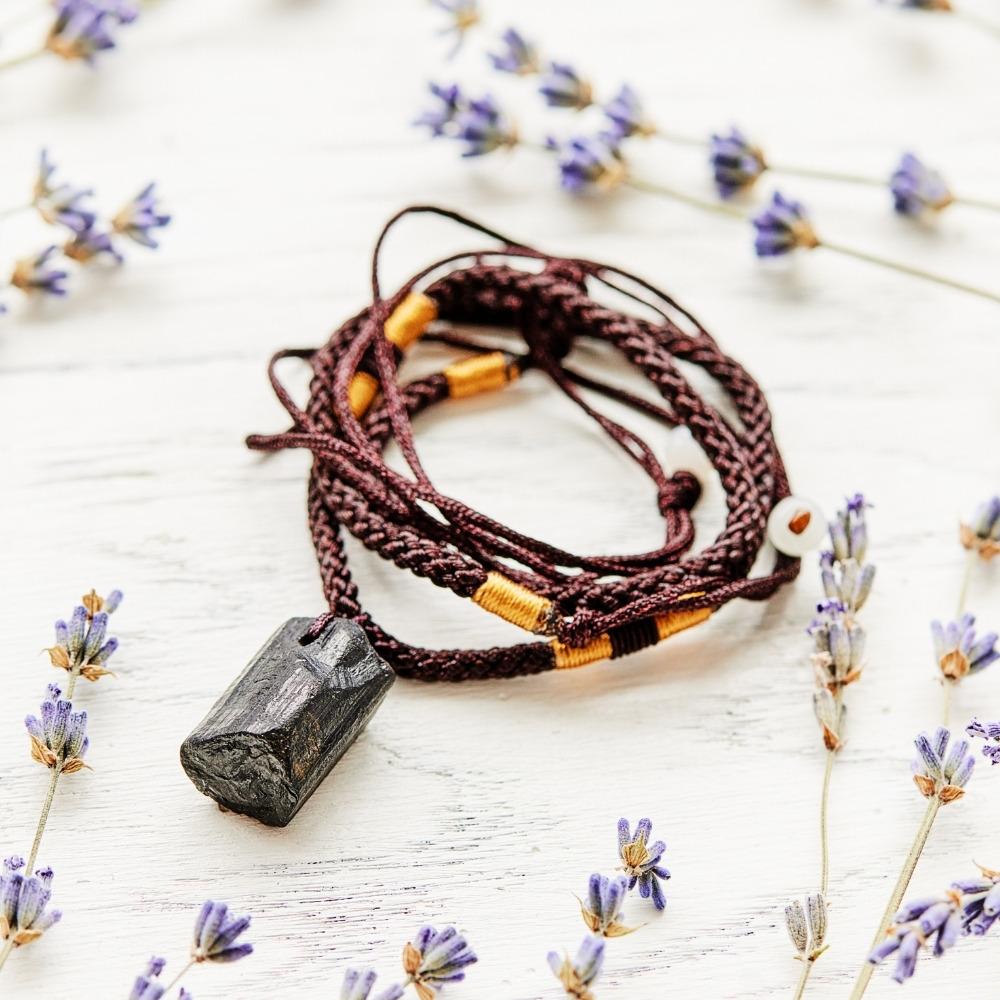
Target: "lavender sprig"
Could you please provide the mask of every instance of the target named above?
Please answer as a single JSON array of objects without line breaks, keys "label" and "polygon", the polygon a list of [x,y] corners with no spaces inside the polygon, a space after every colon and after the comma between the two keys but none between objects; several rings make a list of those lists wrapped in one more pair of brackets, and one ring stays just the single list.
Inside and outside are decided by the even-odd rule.
[{"label": "lavender sprig", "polygon": [[533,75],[540,72],[541,66],[537,50],[516,28],[508,28],[501,37],[501,50],[494,53],[489,53],[488,57],[494,69],[500,72],[523,76]]},{"label": "lavender sprig", "polygon": [[[227,905],[209,900],[202,905],[196,918],[189,960],[169,983],[163,984],[160,978],[166,966],[166,960],[156,956],[152,957],[134,983],[128,1000],[157,1000],[169,993],[194,966],[205,963],[226,964],[239,960],[253,953],[252,944],[238,940],[251,925],[250,916],[232,917]],[[186,988],[181,988],[178,1000],[194,1000]],[[397,1000],[400,994],[392,995],[386,994],[386,998],[375,998],[375,1000]],[[366,1000],[368,994],[364,994],[358,1000]]]},{"label": "lavender sprig", "polygon": [[628,889],[628,880],[622,876],[611,878],[595,873],[589,878],[587,902],[581,901],[581,913],[584,921],[591,933],[608,938],[613,938],[623,936],[633,932],[636,928],[626,927],[622,922],[622,908]]},{"label": "lavender sprig", "polygon": [[937,620],[931,623],[936,661],[946,682],[957,683],[968,675],[978,673],[1000,658],[996,645],[999,637],[995,631],[978,636],[975,627],[975,616],[965,613],[959,620],[943,624]]},{"label": "lavender sprig", "polygon": [[52,869],[38,870],[30,877],[22,873],[30,870],[30,865],[26,866],[23,858],[13,856],[5,859],[0,877],[0,941],[4,942],[0,952],[0,969],[12,951],[36,940],[61,919],[61,911],[47,908],[51,897]]},{"label": "lavender sprig", "polygon": [[973,718],[965,730],[967,734],[974,737],[981,737],[986,741],[982,749],[983,756],[990,760],[993,765],[1000,763],[1000,721],[992,721],[982,722],[977,718]]},{"label": "lavender sprig", "polygon": [[349,969],[345,975],[339,1000],[400,1000],[404,995],[404,988],[397,984],[393,984],[373,997],[371,993],[374,988],[377,978],[375,971],[371,969],[363,970]]},{"label": "lavender sprig", "polygon": [[94,212],[85,206],[85,202],[94,195],[91,188],[79,188],[66,182],[54,183],[52,179],[57,168],[48,155],[47,150],[43,149],[40,154],[39,165],[33,189],[31,203],[45,222],[64,225],[76,234],[93,226],[96,218]]},{"label": "lavender sprig", "polygon": [[1000,554],[1000,496],[992,496],[978,506],[969,522],[960,524],[960,542],[970,555],[977,555],[987,561]]}]

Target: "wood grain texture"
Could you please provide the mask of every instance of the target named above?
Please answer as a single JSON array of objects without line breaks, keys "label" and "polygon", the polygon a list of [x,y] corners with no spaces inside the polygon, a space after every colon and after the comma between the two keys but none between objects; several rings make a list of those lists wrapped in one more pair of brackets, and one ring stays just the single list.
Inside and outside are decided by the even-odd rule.
[{"label": "wood grain texture", "polygon": [[[158,256],[138,254],[120,274],[84,276],[71,300],[15,313],[0,330],[0,418],[3,422],[3,684],[0,696],[0,849],[26,851],[46,777],[29,759],[21,723],[53,673],[39,652],[55,619],[89,586],[124,588],[115,678],[79,690],[91,718],[93,770],[65,781],[40,858],[55,867],[63,924],[10,962],[0,986],[3,997],[123,997],[150,952],[181,959],[195,908],[208,895],[254,914],[255,957],[228,969],[197,969],[188,983],[198,998],[335,997],[346,966],[368,962],[393,975],[402,944],[422,921],[458,923],[482,957],[454,998],[539,1000],[560,995],[544,961],[548,949],[575,949],[584,931],[574,901],[592,870],[614,868],[616,818],[652,815],[673,872],[666,914],[653,918],[637,900],[626,913],[645,928],[612,944],[599,998],[749,1000],[788,996],[798,971],[780,921],[783,902],[813,889],[818,877],[817,801],[822,767],[804,630],[818,591],[811,571],[768,606],[732,605],[706,626],[622,662],[513,682],[440,687],[398,682],[366,733],[288,830],[271,830],[220,812],[193,789],[178,765],[178,744],[281,620],[323,610],[304,514],[306,455],[250,455],[241,438],[286,424],[264,378],[265,359],[280,346],[312,345],[366,299],[367,254],[383,218],[411,200],[445,202],[553,250],[614,261],[647,275],[686,302],[766,386],[795,488],[830,507],[855,488],[870,493],[878,589],[865,613],[871,645],[863,684],[850,692],[851,739],[833,778],[831,944],[809,994],[819,1000],[845,997],[923,807],[909,780],[910,739],[939,714],[926,619],[951,613],[961,571],[956,519],[997,482],[998,308],[821,253],[780,268],[759,268],[739,225],[635,194],[584,206],[559,197],[530,155],[466,165],[409,129],[425,78],[446,76],[433,13],[422,0],[163,0],[97,72],[40,62],[3,76],[4,199],[26,192],[38,147],[46,143],[74,179],[96,183],[107,208],[155,175],[177,217]],[[627,75],[670,127],[697,133],[740,121],[779,159],[885,174],[900,149],[912,147],[943,167],[960,192],[998,194],[1000,71],[996,42],[943,18],[902,15],[859,0],[706,0],[690,3],[495,0],[494,14],[550,41],[554,55],[578,58],[606,89]],[[559,545],[611,552],[655,542],[659,529],[650,486],[587,420],[534,376],[497,396],[453,403],[419,421],[419,443],[430,474],[458,497]],[[1000,220],[957,207],[933,230],[893,219],[884,193],[799,181],[781,186],[811,203],[822,233],[996,286]],[[353,549],[364,600],[408,641],[462,645],[511,640],[516,630]],[[944,811],[912,890],[934,893],[979,862],[1000,864],[1000,778],[982,766],[966,799]],[[924,961],[908,999],[995,995],[1000,942],[963,942],[944,962]],[[469,238],[438,225],[413,224],[394,239],[385,271],[389,282]],[[643,168],[692,190],[707,191],[700,154],[653,144],[642,152]],[[955,716],[1000,715],[1000,672],[986,672],[961,690]],[[1000,616],[1000,579],[984,569],[970,602],[988,620]],[[717,487],[696,511],[704,538],[721,522]],[[30,238],[23,219],[4,226],[4,262]],[[470,80],[483,74],[471,50],[450,69]],[[898,988],[879,974],[869,996],[890,997]],[[664,436],[642,424],[663,454]]]}]

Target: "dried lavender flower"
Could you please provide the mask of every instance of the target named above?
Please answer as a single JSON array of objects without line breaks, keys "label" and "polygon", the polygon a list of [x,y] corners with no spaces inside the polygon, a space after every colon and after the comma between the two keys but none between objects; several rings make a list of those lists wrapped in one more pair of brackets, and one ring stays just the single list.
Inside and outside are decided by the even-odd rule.
[{"label": "dried lavender flower", "polygon": [[40,708],[40,718],[33,715],[26,716],[25,725],[30,737],[32,758],[47,767],[58,769],[61,773],[72,774],[87,766],[83,759],[89,747],[89,739],[86,734],[87,712],[73,712],[71,702],[61,699],[61,690],[56,684],[49,684],[47,690],[47,695]]},{"label": "dried lavender flower", "polygon": [[891,956],[896,955],[896,963],[892,978],[900,984],[913,976],[920,951],[926,945],[932,945],[934,956],[940,956],[956,942],[962,931],[963,919],[961,894],[953,889],[944,898],[930,897],[909,902],[895,915],[893,927],[889,927],[887,940],[875,948],[867,960],[874,965],[879,965]]},{"label": "dried lavender flower", "polygon": [[113,591],[104,599],[93,590],[81,599],[81,604],[75,608],[69,623],[59,619],[55,624],[56,644],[47,650],[52,666],[77,673],[89,680],[94,681],[110,673],[104,666],[118,647],[118,639],[113,637],[107,638],[108,617],[119,607],[123,596],[120,590]]},{"label": "dried lavender flower", "polygon": [[623,936],[636,929],[622,925],[622,907],[628,888],[628,880],[622,876],[611,878],[595,873],[589,878],[587,902],[581,901],[581,912],[585,923],[592,933],[609,938]]},{"label": "dried lavender flower", "polygon": [[826,551],[820,554],[820,567],[822,584],[827,598],[840,604],[846,612],[855,613],[861,609],[871,593],[876,571],[875,565],[863,564],[852,558],[841,561],[836,559],[833,551]]},{"label": "dried lavender flower", "polygon": [[623,85],[615,96],[603,108],[604,114],[610,121],[613,133],[623,139],[634,136],[645,137],[655,134],[656,128],[645,112],[643,105],[636,91],[628,85]]},{"label": "dried lavender flower", "polygon": [[861,625],[847,615],[845,607],[837,601],[825,601],[817,606],[818,614],[806,631],[814,638],[815,650],[812,659],[818,684],[834,692],[858,680],[863,668],[866,634]]},{"label": "dried lavender flower", "polygon": [[51,897],[52,869],[37,870],[34,876],[26,877],[21,873],[25,863],[21,857],[12,856],[5,859],[0,877],[0,940],[12,940],[15,948],[33,942],[62,918],[61,911],[46,909]]},{"label": "dried lavender flower", "polygon": [[868,538],[865,511],[872,506],[861,493],[857,493],[852,497],[848,498],[844,506],[829,523],[829,530],[834,558],[842,562],[852,559],[859,564],[863,563],[866,555]]},{"label": "dried lavender flower", "polygon": [[29,295],[37,293],[63,297],[67,292],[64,283],[68,276],[66,271],[50,266],[50,261],[58,252],[58,248],[53,244],[37,254],[17,260],[9,284]]},{"label": "dried lavender flower", "polygon": [[171,216],[162,212],[159,205],[159,201],[154,182],[148,184],[113,216],[111,223],[113,232],[126,237],[141,245],[151,249],[157,249],[159,245],[152,235],[153,230],[165,227],[171,222]]},{"label": "dried lavender flower", "polygon": [[548,953],[548,962],[555,975],[560,981],[567,995],[578,1000],[593,1000],[594,996],[590,987],[600,974],[604,958],[605,942],[601,937],[589,936],[582,943],[574,960],[554,952]]},{"label": "dried lavender flower", "polygon": [[729,198],[737,193],[751,188],[767,168],[762,150],[750,141],[741,130],[734,126],[728,135],[713,134],[710,141],[710,163],[716,188],[721,197]]},{"label": "dried lavender flower", "polygon": [[123,263],[124,258],[114,245],[111,234],[93,226],[77,231],[73,237],[62,246],[62,251],[64,255],[80,264],[87,264],[102,256],[106,256],[118,264]]},{"label": "dried lavender flower", "polygon": [[460,109],[466,106],[468,102],[457,83],[445,84],[429,83],[429,89],[436,102],[434,106],[426,110],[415,120],[414,125],[429,128],[433,138],[446,135]]},{"label": "dried lavender flower", "polygon": [[538,73],[541,67],[536,47],[512,26],[506,30],[501,37],[502,47],[500,51],[487,55],[493,67],[498,71],[524,76]]},{"label": "dried lavender flower", "polygon": [[66,182],[55,184],[52,180],[56,167],[48,156],[47,150],[43,149],[40,154],[38,170],[32,193],[32,204],[44,221],[50,224],[62,224],[77,234],[94,226],[95,214],[82,204],[94,194],[92,189],[78,188]]},{"label": "dried lavender flower", "polygon": [[231,917],[227,905],[209,900],[204,903],[196,921],[191,952],[192,960],[198,963],[207,962],[232,962],[252,954],[253,946],[248,943],[236,944],[237,938],[245,932],[252,922],[249,916]]},{"label": "dried lavender flower", "polygon": [[458,51],[468,31],[480,23],[481,15],[477,0],[430,0],[433,4],[448,15],[449,23],[438,34],[454,36],[454,44],[449,54],[449,58],[453,57]]},{"label": "dried lavender flower", "polygon": [[903,9],[914,9],[943,12],[950,12],[954,9],[950,0],[882,0]]},{"label": "dried lavender flower", "polygon": [[813,962],[827,950],[825,942],[827,927],[827,903],[822,892],[807,897],[805,909],[799,900],[795,900],[785,907],[786,927],[798,957],[802,960]]},{"label": "dried lavender flower", "polygon": [[165,994],[165,987],[157,981],[166,964],[165,959],[153,956],[147,964],[144,970],[135,980],[128,1000],[159,1000]]},{"label": "dried lavender flower", "polygon": [[846,708],[843,704],[838,705],[837,701],[827,686],[823,686],[814,693],[814,712],[822,730],[824,745],[827,750],[837,752],[842,748],[845,740],[845,730]]},{"label": "dried lavender flower", "polygon": [[395,983],[374,997],[370,996],[377,978],[376,972],[372,969],[362,970],[350,969],[346,972],[340,995],[340,1000],[398,1000],[404,996],[404,989],[399,985]]},{"label": "dried lavender flower", "polygon": [[629,880],[628,889],[634,889],[638,883],[640,897],[651,898],[657,911],[665,909],[665,899],[660,881],[670,879],[670,872],[660,864],[666,845],[661,841],[656,841],[652,845],[648,843],[652,828],[651,819],[641,818],[634,831],[630,833],[630,824],[626,818],[621,818],[618,823],[619,856],[622,862],[622,869]]},{"label": "dried lavender flower", "polygon": [[922,795],[927,798],[937,797],[944,805],[965,795],[964,789],[974,770],[975,758],[971,755],[968,741],[963,739],[953,743],[949,752],[950,732],[946,727],[939,727],[932,737],[923,732],[916,738],[915,744],[919,757],[913,762],[914,781]]},{"label": "dried lavender flower", "polygon": [[987,561],[1000,553],[1000,496],[993,496],[978,506],[971,521],[960,525],[960,541],[965,549],[976,552]]},{"label": "dried lavender flower", "polygon": [[994,764],[1000,763],[1000,722],[996,721],[980,722],[977,718],[973,718],[966,730],[967,734],[974,737],[982,737],[987,741],[983,748],[983,755],[989,759]]},{"label": "dried lavender flower", "polygon": [[408,977],[408,982],[413,984],[421,1000],[430,1000],[443,984],[464,980],[466,968],[478,960],[462,935],[451,925],[438,932],[433,926],[426,925],[421,927],[413,941],[406,943],[403,954],[403,967]]},{"label": "dried lavender flower", "polygon": [[929,168],[913,153],[905,153],[891,176],[889,184],[893,198],[895,211],[900,214],[912,217],[918,217],[939,212],[954,202],[954,196],[940,173]]},{"label": "dried lavender flower", "polygon": [[56,16],[45,42],[45,49],[68,61],[83,61],[93,65],[98,53],[115,48],[116,44],[111,23],[122,23],[120,19],[109,15],[108,11],[90,0],[55,0]]},{"label": "dried lavender flower", "polygon": [[971,614],[964,614],[960,619],[943,625],[938,621],[933,621],[931,626],[937,663],[944,677],[950,681],[958,681],[968,675],[979,672],[1000,658],[996,646],[999,636],[993,631],[978,637],[975,630],[975,617]]},{"label": "dried lavender flower", "polygon": [[414,122],[416,126],[429,128],[432,138],[453,139],[466,144],[461,156],[469,158],[483,155],[501,148],[511,148],[519,142],[516,129],[509,121],[495,100],[489,94],[476,98],[468,97],[456,84],[446,85],[430,84],[430,91],[439,103],[425,112]]},{"label": "dried lavender flower", "polygon": [[801,203],[784,197],[780,192],[774,192],[770,204],[751,220],[756,232],[755,243],[755,253],[761,258],[781,256],[799,248],[812,249],[818,246],[820,242]]},{"label": "dried lavender flower", "polygon": [[549,106],[582,110],[593,104],[593,89],[589,82],[579,76],[572,65],[551,61],[542,76],[539,86],[539,91]]},{"label": "dried lavender flower", "polygon": [[987,933],[1000,915],[1000,872],[979,865],[981,876],[952,882],[952,889],[962,893],[962,918],[965,933],[980,936]]},{"label": "dried lavender flower", "polygon": [[557,153],[561,187],[574,195],[592,191],[604,193],[614,189],[624,181],[627,175],[627,169],[619,148],[617,137],[609,133],[603,133],[594,137],[577,136],[561,144],[550,138],[548,146]]}]

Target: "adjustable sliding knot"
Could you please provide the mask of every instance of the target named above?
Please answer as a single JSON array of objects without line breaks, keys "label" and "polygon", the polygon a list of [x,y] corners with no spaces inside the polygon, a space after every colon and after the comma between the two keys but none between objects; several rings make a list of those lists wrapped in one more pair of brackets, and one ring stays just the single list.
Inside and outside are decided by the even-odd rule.
[{"label": "adjustable sliding knot", "polygon": [[678,470],[671,476],[666,485],[666,489],[662,490],[659,497],[659,505],[661,513],[665,513],[667,509],[692,511],[702,495],[702,487],[700,482],[694,474],[686,470]]}]

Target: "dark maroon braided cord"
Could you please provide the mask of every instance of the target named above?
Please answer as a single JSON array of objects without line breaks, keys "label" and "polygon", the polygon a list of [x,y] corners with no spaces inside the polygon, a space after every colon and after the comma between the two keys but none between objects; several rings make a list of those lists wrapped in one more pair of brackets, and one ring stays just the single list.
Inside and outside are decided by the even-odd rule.
[{"label": "dark maroon braided cord", "polygon": [[[769,411],[760,388],[739,364],[726,356],[692,316],[668,296],[636,276],[592,262],[551,258],[471,223],[501,243],[504,249],[453,255],[422,270],[387,301],[380,298],[376,255],[373,267],[374,304],[346,322],[320,351],[284,351],[272,360],[271,381],[295,424],[286,434],[250,437],[249,446],[264,450],[306,446],[315,456],[309,491],[310,524],[330,613],[315,625],[333,616],[351,617],[366,629],[377,649],[401,675],[427,680],[458,680],[534,673],[554,666],[552,647],[544,641],[486,650],[430,650],[409,646],[384,631],[361,607],[340,536],[342,526],[378,555],[464,597],[471,597],[494,569],[552,599],[559,613],[557,636],[569,645],[584,645],[599,634],[680,608],[717,607],[736,597],[763,600],[798,573],[799,561],[779,555],[770,574],[749,579],[774,504],[789,493],[787,477],[773,437]],[[626,556],[577,556],[520,533],[437,491],[421,466],[412,435],[412,418],[448,396],[447,381],[439,374],[401,386],[397,379],[397,359],[383,334],[386,317],[419,282],[450,267],[426,288],[444,321],[516,329],[528,347],[520,367],[541,370],[647,472],[657,487],[666,540],[658,550]],[[725,488],[727,524],[712,546],[690,556],[694,528],[689,514],[700,488],[689,472],[667,476],[651,449],[631,431],[595,410],[580,394],[577,387],[592,389],[668,424],[686,424],[715,467]],[[610,343],[650,380],[667,404],[666,408],[567,368],[561,363],[576,339],[587,337]],[[735,429],[694,390],[674,363],[675,357],[703,369],[723,387],[739,418]],[[294,403],[275,375],[274,364],[283,357],[310,358],[314,374],[305,412]],[[586,281],[595,279],[654,310],[663,322],[649,322],[611,309],[588,296]],[[367,414],[355,418],[347,402],[347,386],[366,358],[365,369],[377,376],[383,395]],[[395,438],[414,477],[389,470],[382,458],[383,448]],[[485,349],[445,329],[430,338],[479,351]],[[541,274],[511,266],[518,257],[545,261]],[[670,314],[676,312],[694,328],[694,334],[679,329]],[[467,222],[458,214],[421,206],[426,211]],[[647,293],[653,301],[622,286],[621,280]]]}]

